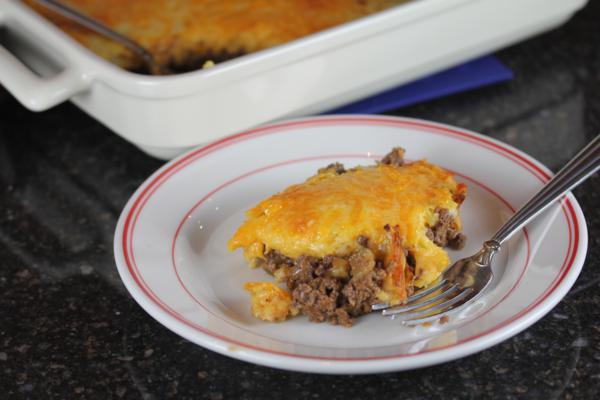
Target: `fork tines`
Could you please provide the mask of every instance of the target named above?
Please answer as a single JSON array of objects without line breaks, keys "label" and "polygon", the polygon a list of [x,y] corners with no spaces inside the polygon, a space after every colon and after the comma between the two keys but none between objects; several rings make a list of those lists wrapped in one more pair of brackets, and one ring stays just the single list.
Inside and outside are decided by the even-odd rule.
[{"label": "fork tines", "polygon": [[[409,297],[405,303],[391,306],[385,303],[375,304],[371,307],[373,311],[381,311],[381,314],[390,318],[412,325],[433,321],[440,318],[444,312],[455,307],[461,302],[465,302],[473,292],[473,288],[461,288],[460,284],[450,283],[444,279],[439,282],[426,289],[420,291]],[[440,293],[434,294],[439,291]]]}]

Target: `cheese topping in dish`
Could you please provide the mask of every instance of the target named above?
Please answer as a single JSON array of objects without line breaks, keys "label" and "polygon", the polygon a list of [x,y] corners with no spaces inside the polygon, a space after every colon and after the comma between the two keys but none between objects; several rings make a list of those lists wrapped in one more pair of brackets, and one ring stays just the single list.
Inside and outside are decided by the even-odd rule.
[{"label": "cheese topping in dish", "polygon": [[263,267],[291,290],[294,306],[313,319],[349,325],[354,317],[370,311],[370,305],[378,302],[401,303],[416,288],[423,287],[436,280],[450,262],[444,246],[460,247],[464,241],[462,234],[458,209],[466,193],[465,185],[456,183],[452,174],[424,160],[408,163],[403,162],[403,150],[396,149],[376,165],[345,170],[341,164],[335,164],[323,169],[303,183],[291,186],[263,201],[247,212],[247,218],[228,243],[229,250],[243,248],[246,259],[253,265]]},{"label": "cheese topping in dish", "polygon": [[[407,1],[403,0],[239,0],[232,1],[208,0],[65,0],[64,3],[120,33],[139,44],[152,54],[153,58],[166,73],[197,69],[204,65],[207,60],[219,61],[275,46],[382,10]],[[140,60],[124,47],[60,16],[31,0],[24,1],[55,23],[63,30],[86,47],[102,57],[126,69],[138,70],[144,66]]]}]

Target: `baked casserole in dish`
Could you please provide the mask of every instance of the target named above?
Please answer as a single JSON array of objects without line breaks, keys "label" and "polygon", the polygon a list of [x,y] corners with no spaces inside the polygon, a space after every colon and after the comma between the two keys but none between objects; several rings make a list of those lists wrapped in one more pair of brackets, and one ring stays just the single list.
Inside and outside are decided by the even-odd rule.
[{"label": "baked casserole in dish", "polygon": [[[64,0],[66,4],[134,41],[149,51],[161,71],[169,73],[193,70],[241,55],[272,47],[397,5],[408,0],[247,0],[226,1],[214,0]],[[25,0],[28,4],[86,47],[107,60],[128,70],[143,71],[144,63],[125,47],[109,39],[103,37],[40,5],[34,0]]]},{"label": "baked casserole in dish", "polygon": [[404,162],[402,149],[396,148],[375,165],[348,169],[338,163],[327,166],[301,184],[293,185],[261,202],[247,212],[245,221],[230,240],[227,247],[232,251],[240,247],[251,266],[263,268],[288,288],[283,289],[270,282],[252,282],[245,285],[252,295],[252,310],[255,317],[269,321],[281,321],[299,313],[307,315],[309,320],[351,326],[355,317],[371,312],[371,305],[384,302],[392,305],[402,303],[416,289],[434,282],[449,264],[449,258],[443,247],[460,248],[464,243],[458,209],[466,196],[466,186],[455,181],[451,173],[426,161]]},{"label": "baked casserole in dish", "polygon": [[[190,72],[155,76],[138,73],[141,63],[122,48],[44,11],[37,12],[22,0],[2,0],[0,4],[0,83],[27,108],[38,112],[69,100],[113,131],[149,154],[161,158],[171,158],[192,148],[271,121],[322,113],[479,56],[561,24],[585,4],[586,0],[528,0],[509,2],[493,0],[417,0],[404,2],[386,1],[297,0],[268,2],[250,1],[205,1],[202,10],[189,1],[170,1],[62,0],[66,3],[147,47],[163,66],[176,72],[197,69]],[[212,68],[200,68],[206,60],[217,62]],[[223,62],[219,61],[242,52],[242,56]]]}]

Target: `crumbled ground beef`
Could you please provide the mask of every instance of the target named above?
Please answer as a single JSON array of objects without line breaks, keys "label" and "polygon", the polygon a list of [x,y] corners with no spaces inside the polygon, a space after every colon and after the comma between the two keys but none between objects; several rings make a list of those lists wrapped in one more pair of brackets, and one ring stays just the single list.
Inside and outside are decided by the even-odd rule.
[{"label": "crumbled ground beef", "polygon": [[347,172],[343,164],[339,163],[340,162],[337,162],[330,164],[327,166],[318,170],[318,173],[322,173],[328,170],[332,170],[337,174],[339,175],[344,173]]},{"label": "crumbled ground beef", "polygon": [[460,205],[461,204],[463,203],[466,198],[466,195],[464,191],[459,191],[453,195],[453,201]]},{"label": "crumbled ground beef", "polygon": [[369,243],[368,237],[364,236],[365,235],[361,235],[357,237],[357,240],[358,244],[364,247],[368,247],[368,241]]},{"label": "crumbled ground beef", "polygon": [[395,166],[402,166],[404,163],[404,157],[405,151],[403,148],[399,147],[394,147],[391,152],[384,156],[380,162],[382,163],[380,164],[385,164]]},{"label": "crumbled ground beef", "polygon": [[376,268],[357,281],[350,281],[343,287],[342,292],[345,299],[345,308],[348,313],[353,316],[357,316],[371,312],[371,305],[378,301],[376,301],[375,295],[380,288],[386,275],[385,269],[380,268]]},{"label": "crumbled ground beef", "polygon": [[433,226],[428,228],[427,233],[428,238],[434,242],[437,245],[441,247],[449,247],[455,249],[460,249],[464,246],[466,239],[465,235],[457,231],[453,216],[449,213],[448,209],[443,208],[439,208],[435,210],[439,217],[437,223]]},{"label": "crumbled ground beef", "polygon": [[467,236],[462,233],[459,232],[452,238],[448,241],[448,245],[447,246],[453,249],[458,250],[459,250],[465,247]]},{"label": "crumbled ground beef", "polygon": [[336,324],[351,325],[350,316],[343,312],[339,313],[335,311],[338,309],[338,300],[342,286],[342,281],[332,278],[326,278],[318,277],[304,283],[299,283],[292,292],[292,297],[294,306],[300,309],[302,313],[308,316],[311,321],[318,322],[328,321]]},{"label": "crumbled ground beef", "polygon": [[265,254],[265,261],[260,264],[260,267],[270,274],[273,275],[277,269],[286,266],[290,266],[294,264],[292,259],[282,255],[278,251],[271,250]]},{"label": "crumbled ground beef", "polygon": [[352,261],[348,261],[349,269],[361,272],[355,276],[350,272],[347,279],[341,279],[330,276],[333,257],[329,256],[322,259],[318,259],[311,257],[299,257],[295,262],[292,271],[287,280],[288,287],[291,291],[294,305],[313,322],[327,322],[338,325],[351,326],[357,316],[371,312],[371,305],[377,302],[376,295],[380,288],[386,275],[383,264],[374,262],[369,250],[365,249],[352,255]]},{"label": "crumbled ground beef", "polygon": [[317,277],[317,270],[321,272],[318,261],[312,257],[305,256],[301,256],[296,260],[290,276],[287,283],[290,289],[294,289],[297,284],[305,282],[308,282],[315,277]]}]

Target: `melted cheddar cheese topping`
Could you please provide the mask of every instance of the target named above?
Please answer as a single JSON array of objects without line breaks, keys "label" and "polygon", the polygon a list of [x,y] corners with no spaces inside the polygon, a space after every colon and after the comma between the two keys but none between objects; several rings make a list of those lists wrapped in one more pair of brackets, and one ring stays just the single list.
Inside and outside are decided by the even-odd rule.
[{"label": "melted cheddar cheese topping", "polygon": [[454,215],[456,228],[460,229],[457,200],[465,191],[464,185],[456,183],[451,173],[422,160],[398,167],[382,164],[369,167],[358,167],[338,175],[333,169],[325,169],[301,184],[293,185],[261,202],[247,212],[247,218],[228,243],[229,250],[243,248],[246,258],[251,262],[262,259],[267,252],[274,250],[290,258],[305,256],[324,257],[328,255],[346,256],[360,249],[356,238],[363,236],[369,238],[369,247],[384,259],[388,257],[385,253],[390,247],[390,227],[394,227],[402,247],[412,254],[416,263],[414,285],[421,288],[437,278],[450,261],[447,253],[428,238],[426,229],[436,224],[438,217],[435,209],[444,208]]},{"label": "melted cheddar cheese topping", "polygon": [[[194,64],[198,69],[208,57],[227,58],[268,48],[374,13],[406,1],[406,0],[239,0],[231,1],[207,0],[63,0],[67,5],[120,33],[144,47],[161,67],[183,67],[187,64]],[[140,60],[124,46],[97,34],[57,14],[32,0],[25,0],[30,6],[55,23],[64,31],[86,47],[102,57],[124,68],[131,69],[140,68]]]}]

